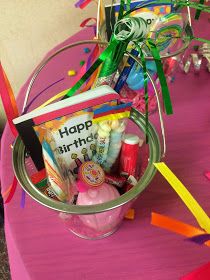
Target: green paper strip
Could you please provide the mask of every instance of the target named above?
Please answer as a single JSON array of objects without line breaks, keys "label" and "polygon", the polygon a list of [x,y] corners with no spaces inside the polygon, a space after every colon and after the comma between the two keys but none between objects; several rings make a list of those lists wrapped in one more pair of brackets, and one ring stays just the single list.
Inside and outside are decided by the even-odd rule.
[{"label": "green paper strip", "polygon": [[122,19],[123,17],[124,10],[125,0],[121,0],[120,2],[120,6],[118,18],[118,21]]},{"label": "green paper strip", "polygon": [[206,43],[210,44],[210,40],[205,39],[201,38],[194,37],[191,39],[195,40],[205,43]]},{"label": "green paper strip", "polygon": [[38,188],[41,188],[46,186],[47,184],[47,178],[46,178],[42,180],[36,184],[34,185]]},{"label": "green paper strip", "polygon": [[126,11],[130,11],[131,7],[131,0],[127,0],[126,5]]},{"label": "green paper strip", "polygon": [[176,1],[179,6],[183,6],[184,7],[189,6],[191,8],[195,8],[193,9],[199,10],[201,11],[210,13],[210,6],[205,5],[198,3],[200,4],[193,2],[191,2],[187,1],[189,2],[181,1]]},{"label": "green paper strip", "polygon": [[153,41],[154,40],[148,39],[147,41],[147,45],[148,45],[151,51],[155,61],[159,78],[162,91],[162,95],[164,103],[166,114],[173,114],[172,104],[171,101],[167,83],[166,80],[166,78],[163,70],[162,63],[160,57],[159,52],[156,46]]},{"label": "green paper strip", "polygon": [[[106,58],[106,59],[103,64],[99,74],[99,78],[106,77],[107,77],[113,74],[117,71],[119,64],[123,57],[127,47],[128,43],[128,41],[118,41],[113,37],[112,36],[110,43],[111,46],[112,44],[112,51]],[[115,42],[114,44],[111,42]]]},{"label": "green paper strip", "polygon": [[89,69],[82,77],[67,93],[64,97],[63,99],[69,98],[70,97],[74,95],[75,93],[85,82],[93,73],[101,64],[101,63],[105,61],[105,60],[111,53],[113,49],[118,43],[117,41],[113,39],[111,44],[101,53],[99,57],[95,62]]},{"label": "green paper strip", "polygon": [[[201,12],[201,10],[196,10],[195,19],[198,20],[200,16]],[[203,5],[204,4],[204,0],[200,0],[199,4]]]}]

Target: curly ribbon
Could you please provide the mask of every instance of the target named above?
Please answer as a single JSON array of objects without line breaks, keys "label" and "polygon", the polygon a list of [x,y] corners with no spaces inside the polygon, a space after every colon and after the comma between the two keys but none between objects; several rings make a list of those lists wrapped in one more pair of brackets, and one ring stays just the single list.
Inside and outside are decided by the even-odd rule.
[{"label": "curly ribbon", "polygon": [[205,230],[208,233],[210,233],[210,220],[208,216],[199,204],[190,193],[177,177],[175,175],[168,167],[165,163],[161,162],[159,163],[154,163],[154,165],[157,169],[163,176],[179,196],[196,219],[201,228]]},{"label": "curly ribbon", "polygon": [[170,96],[169,92],[165,75],[163,69],[162,63],[161,61],[159,52],[156,46],[153,41],[154,40],[148,39],[147,42],[147,44],[151,51],[154,58],[157,69],[157,71],[159,78],[162,91],[162,95],[165,108],[167,114],[173,114],[173,111]]},{"label": "curly ribbon", "polygon": [[[167,216],[152,212],[151,219],[151,224],[158,227],[165,229],[170,231],[190,238],[191,237],[203,234],[206,234],[206,232],[200,229],[188,224],[182,222]],[[205,242],[205,246],[206,245],[210,247],[210,241]]]},{"label": "curly ribbon", "polygon": [[[83,21],[82,22],[80,25],[80,27],[84,28],[85,27],[94,27],[96,25],[97,19],[93,17],[89,17],[91,18],[88,18]],[[88,23],[92,21],[96,22],[95,23],[89,24]]]},{"label": "curly ribbon", "polygon": [[120,2],[120,6],[118,18],[118,21],[122,19],[123,17],[124,10],[125,0],[121,0]]},{"label": "curly ribbon", "polygon": [[36,99],[42,95],[42,93],[43,93],[50,88],[57,84],[65,79],[66,78],[62,78],[49,85],[40,92],[34,96],[34,97],[27,105],[24,109],[23,113],[21,114],[25,114],[27,111],[28,113],[28,111],[30,107]]},{"label": "curly ribbon", "polygon": [[4,108],[7,118],[10,128],[14,136],[16,137],[18,134],[14,124],[13,124],[12,120],[17,117],[19,116],[18,110],[14,95],[10,84],[5,72],[4,71],[2,66],[0,62],[0,94]]}]

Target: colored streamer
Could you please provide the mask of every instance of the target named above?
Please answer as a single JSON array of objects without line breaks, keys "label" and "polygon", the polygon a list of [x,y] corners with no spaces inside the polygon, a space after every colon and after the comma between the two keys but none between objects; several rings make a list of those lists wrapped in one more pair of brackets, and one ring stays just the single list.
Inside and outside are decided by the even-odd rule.
[{"label": "colored streamer", "polygon": [[118,21],[122,19],[123,17],[124,9],[125,1],[123,0],[120,1],[120,6],[118,18]]},{"label": "colored streamer", "polygon": [[0,94],[4,108],[7,118],[10,128],[12,132],[15,137],[18,135],[17,131],[12,121],[15,118],[19,116],[17,106],[15,99],[14,94],[11,87],[6,75],[0,62]]},{"label": "colored streamer", "polygon": [[188,238],[187,241],[191,241],[196,243],[197,244],[202,245],[206,242],[210,240],[210,234],[201,234],[199,235],[198,235]]},{"label": "colored streamer", "polygon": [[10,185],[6,191],[1,194],[3,199],[7,198],[6,197],[10,192],[12,188],[12,185]]},{"label": "colored streamer", "polygon": [[[202,11],[197,9],[196,11],[195,18],[197,21],[199,19],[201,12]],[[199,4],[202,5],[204,4],[204,0],[200,0]]]},{"label": "colored streamer", "polygon": [[[60,98],[64,97],[70,89],[67,89],[57,94],[48,100],[37,108],[38,109],[42,108],[46,106]],[[90,63],[95,60],[99,52],[99,47],[100,46],[96,45],[88,59],[88,62],[90,59]],[[85,64],[84,64],[77,76],[76,79],[77,82],[83,75],[85,75],[87,67],[88,67],[87,63]],[[87,85],[87,89],[89,85],[90,84]],[[93,75],[94,77],[94,74]]]},{"label": "colored streamer", "polygon": [[119,113],[108,115],[102,116],[104,117],[94,118],[92,121],[93,124],[96,123],[103,121],[106,121],[108,119],[110,121],[121,119],[125,118],[129,118],[130,116],[130,111],[126,111],[128,112]]},{"label": "colored streamer", "polygon": [[92,2],[92,0],[87,0],[85,1],[80,5],[80,9],[84,9],[86,6]]},{"label": "colored streamer", "polygon": [[177,4],[180,6],[184,6],[182,7],[190,6],[188,7],[193,8],[197,10],[198,11],[206,12],[210,13],[210,7],[206,5],[204,5],[200,3],[199,4],[194,2],[186,1],[177,1]]},{"label": "colored streamer", "polygon": [[43,93],[50,88],[60,82],[64,80],[64,78],[62,78],[49,85],[35,96],[28,104],[25,108],[22,114],[25,114],[29,109],[29,108],[37,98],[41,96],[42,92]]},{"label": "colored streamer", "polygon": [[[80,27],[84,28],[85,27],[94,27],[96,24],[97,19],[92,17],[85,19],[80,25]],[[92,21],[96,22],[92,24],[87,24],[91,21]]]},{"label": "colored streamer", "polygon": [[159,52],[156,46],[152,40],[148,38],[147,43],[151,51],[155,61],[159,78],[162,91],[163,100],[166,112],[169,116],[169,114],[173,114],[173,111],[170,96],[169,92],[165,75],[163,70],[162,63],[161,61]]},{"label": "colored streamer", "polygon": [[171,186],[180,197],[187,207],[189,209],[196,219],[199,225],[208,233],[210,233],[210,220],[206,213],[205,212],[199,204],[193,197],[190,193],[177,177],[175,175],[167,166],[165,163],[161,162],[159,163],[154,163],[154,165],[157,169],[169,183]]},{"label": "colored streamer", "polygon": [[81,7],[79,6],[86,0],[79,0],[79,1],[75,3],[75,7],[77,8]]},{"label": "colored streamer", "polygon": [[75,5],[76,8],[84,9],[91,1],[92,3],[92,0],[79,0]]},{"label": "colored streamer", "polygon": [[68,88],[67,90],[65,90],[57,94],[56,95],[49,99],[45,102],[35,109],[35,110],[40,109],[46,106],[60,98],[65,96],[69,90]]},{"label": "colored streamer", "polygon": [[[203,234],[206,234],[206,232],[200,229],[188,224],[182,222],[167,216],[152,212],[151,219],[151,224],[160,228],[162,228],[189,238],[195,236]],[[204,244],[210,247],[210,241],[208,241]]]},{"label": "colored streamer", "polygon": [[23,209],[25,206],[25,202],[26,194],[24,190],[22,190],[21,194],[21,198],[20,207]]},{"label": "colored streamer", "polygon": [[18,181],[17,180],[15,176],[14,175],[13,180],[9,194],[5,202],[5,204],[9,203],[13,197],[14,196]]},{"label": "colored streamer", "polygon": [[64,98],[64,99],[70,97],[74,95],[75,93],[93,73],[101,64],[111,53],[113,49],[117,45],[117,41],[113,39],[112,44],[111,44],[101,53],[99,57],[94,63],[82,77],[67,93]]},{"label": "colored streamer", "polygon": [[131,0],[127,0],[126,5],[126,11],[130,11],[131,7]]}]

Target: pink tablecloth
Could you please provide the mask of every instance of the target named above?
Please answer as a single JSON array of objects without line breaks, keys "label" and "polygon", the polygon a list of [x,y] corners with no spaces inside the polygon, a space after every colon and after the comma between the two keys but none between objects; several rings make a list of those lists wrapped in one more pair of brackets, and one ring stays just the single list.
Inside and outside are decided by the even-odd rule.
[{"label": "pink tablecloth", "polygon": [[[20,209],[21,189],[19,185],[12,201],[5,206],[5,225],[12,279],[19,280],[37,279],[42,280],[73,279],[77,280],[88,279],[116,279],[173,280],[177,279],[210,260],[210,249],[205,246],[201,246],[185,241],[183,237],[152,226],[150,224],[151,211],[171,216],[196,226],[195,220],[165,180],[158,174],[150,185],[135,203],[136,217],[134,221],[124,221],[121,228],[110,237],[97,241],[89,241],[78,238],[65,229],[56,212],[50,210],[37,203],[27,196],[25,209]],[[171,86],[171,93],[174,111],[174,115],[165,118],[165,123],[167,134],[167,156],[164,160],[184,183],[210,215],[210,183],[203,175],[204,171],[210,169],[210,112],[209,73],[203,71],[198,75],[177,73],[175,82]],[[37,93],[51,83],[65,76],[65,80],[53,88],[55,92],[69,86],[73,80],[65,74],[70,68],[79,69],[79,61],[87,58],[83,52],[83,47],[81,46],[73,50],[71,57],[64,55],[50,63],[47,69],[40,77],[35,85],[33,93]],[[11,160],[11,150],[10,145],[14,140],[7,125],[4,133],[2,143],[1,158],[2,188],[4,192],[11,183],[13,176]],[[63,44],[91,37],[91,31],[84,30],[67,41]],[[207,20],[196,24],[203,28],[198,35],[205,37],[210,26]],[[19,96],[19,105],[23,100],[26,84],[21,90]],[[158,126],[158,118],[154,115],[153,122]],[[45,95],[45,100],[50,93],[49,89]]]}]

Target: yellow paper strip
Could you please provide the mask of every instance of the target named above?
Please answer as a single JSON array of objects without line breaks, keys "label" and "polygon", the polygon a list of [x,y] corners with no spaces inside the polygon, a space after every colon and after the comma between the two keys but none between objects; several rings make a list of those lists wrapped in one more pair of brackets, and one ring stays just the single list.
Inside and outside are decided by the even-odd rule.
[{"label": "yellow paper strip", "polygon": [[57,94],[51,98],[41,105],[34,110],[40,109],[48,105],[54,101],[66,95],[66,93],[70,90],[68,89],[66,90],[65,90]]},{"label": "yellow paper strip", "polygon": [[194,216],[196,219],[201,228],[202,228],[208,233],[210,233],[210,220],[208,216],[199,204],[190,193],[177,177],[175,175],[167,166],[165,163],[161,162],[159,163],[154,163],[154,165],[157,169],[169,183],[171,186],[176,192]]},{"label": "yellow paper strip", "polygon": [[112,114],[97,118],[93,119],[92,122],[93,124],[96,123],[107,120],[115,120],[125,118],[129,118],[130,114],[130,112],[123,112],[125,113],[120,113]]}]

